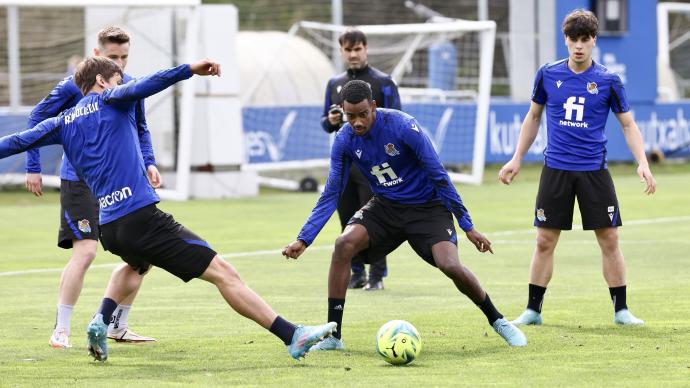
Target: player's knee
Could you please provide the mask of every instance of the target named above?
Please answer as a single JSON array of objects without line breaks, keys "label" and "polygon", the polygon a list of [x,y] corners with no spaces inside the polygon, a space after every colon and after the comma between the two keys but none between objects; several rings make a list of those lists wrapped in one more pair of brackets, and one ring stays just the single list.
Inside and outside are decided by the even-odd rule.
[{"label": "player's knee", "polygon": [[540,252],[549,252],[554,250],[555,246],[557,240],[551,236],[547,235],[538,235],[536,241],[536,249]]},{"label": "player's knee", "polygon": [[442,272],[448,276],[462,272],[462,266],[458,260],[445,257],[435,259],[436,264],[438,269]]},{"label": "player's knee", "polygon": [[335,244],[335,252],[334,256],[337,258],[352,258],[357,252],[357,245],[355,241],[347,235],[341,235],[336,239]]},{"label": "player's knee", "polygon": [[86,271],[95,259],[96,255],[96,250],[81,250],[79,251],[74,251],[72,256],[71,261],[77,265],[83,270]]},{"label": "player's knee", "polygon": [[222,283],[226,285],[231,286],[243,285],[244,283],[236,269],[232,265],[226,261],[216,256],[213,260],[209,269],[212,269],[215,276],[213,276],[215,284]]}]

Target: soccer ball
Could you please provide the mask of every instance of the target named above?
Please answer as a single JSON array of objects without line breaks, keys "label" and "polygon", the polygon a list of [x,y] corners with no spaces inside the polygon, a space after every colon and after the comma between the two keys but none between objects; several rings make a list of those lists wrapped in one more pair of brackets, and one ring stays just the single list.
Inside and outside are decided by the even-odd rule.
[{"label": "soccer ball", "polygon": [[415,327],[409,322],[402,320],[393,320],[384,324],[378,331],[376,338],[377,351],[388,363],[396,365],[402,365],[410,363],[416,358],[421,350],[422,346],[421,336]]}]

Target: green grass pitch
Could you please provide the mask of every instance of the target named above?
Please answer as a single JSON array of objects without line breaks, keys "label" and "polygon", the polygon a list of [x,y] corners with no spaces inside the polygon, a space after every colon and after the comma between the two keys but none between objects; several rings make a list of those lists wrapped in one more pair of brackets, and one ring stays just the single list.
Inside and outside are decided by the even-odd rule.
[{"label": "green grass pitch", "polygon": [[[309,354],[301,363],[290,358],[280,340],[230,309],[213,286],[197,279],[187,284],[157,268],[148,275],[131,312],[130,323],[137,332],[158,338],[156,344],[136,345],[111,344],[109,360],[103,364],[91,361],[85,349],[85,327],[99,304],[112,268],[120,259],[101,251],[87,275],[84,288],[73,315],[72,350],[52,350],[47,344],[53,325],[60,272],[70,253],[55,247],[59,208],[55,192],[37,199],[24,192],[0,192],[0,387],[91,386],[108,387],[209,386],[421,386],[690,386],[690,195],[690,168],[686,165],[652,166],[658,181],[658,193],[647,198],[631,165],[612,167],[622,211],[621,245],[626,258],[629,308],[647,323],[644,327],[615,327],[609,294],[602,275],[600,254],[592,232],[574,230],[563,234],[556,252],[554,277],[547,292],[543,309],[544,326],[525,328],[529,347],[512,350],[494,333],[479,310],[438,271],[417,258],[406,244],[389,256],[389,272],[383,292],[349,291],[342,332],[347,351]],[[283,259],[278,250],[293,240],[316,201],[316,194],[264,192],[257,198],[237,200],[165,202],[159,206],[207,240],[237,268],[245,281],[287,319],[312,325],[326,320],[326,282],[332,244],[340,229],[334,216],[310,249],[297,261]],[[460,259],[475,272],[499,309],[511,320],[523,310],[526,300],[529,263],[534,246],[532,210],[540,169],[528,166],[509,188],[496,183],[496,167],[487,172],[486,184],[476,187],[463,185],[458,188],[478,228],[493,241],[494,255],[480,254],[462,237],[460,244]],[[381,325],[391,319],[410,320],[421,333],[423,350],[415,362],[405,367],[390,366],[376,354],[374,335]]]}]

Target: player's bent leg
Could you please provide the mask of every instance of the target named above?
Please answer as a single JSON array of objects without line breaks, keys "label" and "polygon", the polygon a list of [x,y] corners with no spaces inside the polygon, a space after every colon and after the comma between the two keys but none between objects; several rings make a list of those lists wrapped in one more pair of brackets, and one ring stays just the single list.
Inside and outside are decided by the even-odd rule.
[{"label": "player's bent leg", "polygon": [[460,263],[457,251],[457,246],[448,241],[442,241],[435,244],[430,248],[437,268],[453,281],[457,289],[472,300],[476,304],[480,305],[485,298],[486,294],[475,275],[466,267]]},{"label": "player's bent leg", "polygon": [[[318,326],[295,326],[279,317],[267,303],[244,283],[233,266],[218,256],[215,256],[200,278],[214,284],[229,305],[241,315],[254,321],[283,339],[288,348],[289,354],[296,359],[303,357],[311,347],[332,334],[337,329],[337,324],[333,322]],[[286,331],[290,332],[289,341],[283,338]]]},{"label": "player's bent leg", "polygon": [[336,240],[330,268],[328,281],[329,287],[329,298],[336,298],[340,299],[345,298],[350,277],[351,259],[358,253],[365,249],[369,243],[369,237],[366,228],[359,224],[350,224]]},{"label": "player's bent leg", "polygon": [[461,264],[458,257],[457,248],[454,244],[448,241],[442,241],[433,245],[431,249],[435,263],[440,270],[453,281],[459,291],[470,298],[483,312],[496,332],[511,346],[527,346],[527,340],[524,334],[514,325],[505,319],[495,308],[488,295],[483,289],[475,275],[467,268]]},{"label": "player's bent leg", "polygon": [[215,256],[212,260],[208,267],[202,274],[200,278],[209,282],[216,286],[227,303],[237,312],[241,315],[254,321],[266,329],[270,328],[277,315],[271,307],[257,294],[252,290],[243,282],[238,273],[232,265],[218,256]]}]

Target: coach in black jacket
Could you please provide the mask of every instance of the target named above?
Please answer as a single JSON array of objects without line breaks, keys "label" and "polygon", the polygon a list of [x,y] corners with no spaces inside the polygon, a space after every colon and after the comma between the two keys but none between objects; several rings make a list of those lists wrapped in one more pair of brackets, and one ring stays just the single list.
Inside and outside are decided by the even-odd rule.
[{"label": "coach in black jacket", "polygon": [[[371,86],[373,99],[378,107],[401,110],[400,99],[397,86],[390,76],[371,66],[367,62],[367,39],[364,33],[354,28],[349,28],[339,37],[340,49],[341,54],[347,66],[347,71],[330,79],[326,89],[324,111],[321,121],[322,127],[326,132],[331,133],[338,130],[344,122],[340,92],[343,86],[348,82],[355,79],[363,80]],[[358,169],[353,164],[349,175],[347,184],[338,203],[338,213],[343,230],[354,213],[367,203],[373,194],[366,179]],[[383,277],[387,275],[386,257],[367,257],[365,250],[365,255],[352,258],[352,277],[348,288],[363,288],[370,291],[383,289]],[[370,270],[368,280],[364,266],[365,262],[370,264]]]}]

